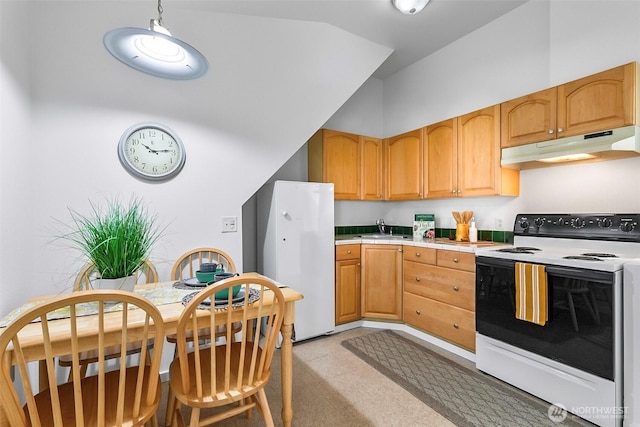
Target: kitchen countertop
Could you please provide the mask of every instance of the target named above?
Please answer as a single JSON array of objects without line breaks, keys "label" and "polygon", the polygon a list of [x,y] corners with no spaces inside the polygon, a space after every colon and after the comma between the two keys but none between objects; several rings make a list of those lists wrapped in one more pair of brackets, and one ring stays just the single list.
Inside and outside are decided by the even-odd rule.
[{"label": "kitchen countertop", "polygon": [[422,238],[410,238],[401,239],[396,236],[392,238],[368,238],[367,236],[353,235],[340,235],[335,238],[335,245],[356,244],[376,244],[397,245],[443,249],[462,252],[469,252],[474,253],[479,248],[506,246],[510,246],[510,243],[504,243],[488,241],[479,241],[475,243],[465,242],[458,242],[445,238],[438,238],[430,240]]}]

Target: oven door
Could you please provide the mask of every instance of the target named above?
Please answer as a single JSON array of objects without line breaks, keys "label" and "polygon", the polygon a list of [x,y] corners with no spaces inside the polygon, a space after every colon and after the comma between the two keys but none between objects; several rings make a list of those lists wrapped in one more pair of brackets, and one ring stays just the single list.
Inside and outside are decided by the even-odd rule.
[{"label": "oven door", "polygon": [[515,318],[515,261],[504,259],[478,256],[476,260],[476,331],[483,335],[610,380],[614,380],[614,292],[616,277],[615,273],[546,265],[548,289],[548,320],[544,327]]}]

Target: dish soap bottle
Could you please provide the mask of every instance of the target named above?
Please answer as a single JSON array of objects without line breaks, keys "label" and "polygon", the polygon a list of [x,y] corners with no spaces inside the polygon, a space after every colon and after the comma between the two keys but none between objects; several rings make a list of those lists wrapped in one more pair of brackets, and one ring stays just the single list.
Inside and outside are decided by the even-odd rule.
[{"label": "dish soap bottle", "polygon": [[475,224],[475,221],[472,220],[470,224],[469,231],[469,242],[472,243],[476,243],[477,241],[477,231],[478,231]]}]

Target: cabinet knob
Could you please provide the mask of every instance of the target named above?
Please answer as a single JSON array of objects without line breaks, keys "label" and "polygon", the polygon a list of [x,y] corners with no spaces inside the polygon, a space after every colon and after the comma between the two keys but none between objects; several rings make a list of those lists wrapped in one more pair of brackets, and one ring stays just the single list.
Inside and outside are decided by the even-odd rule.
[{"label": "cabinet knob", "polygon": [[457,193],[461,193],[461,190],[459,189],[458,188]]},{"label": "cabinet knob", "polygon": [[415,310],[415,312],[418,316],[419,315],[421,314],[420,310]]},{"label": "cabinet knob", "polygon": [[351,254],[353,252],[351,250],[347,250],[347,254]]},{"label": "cabinet knob", "polygon": [[558,133],[564,132],[562,131],[565,129],[562,128],[558,128]]},{"label": "cabinet knob", "polygon": [[458,258],[454,258],[453,261],[454,263],[458,263],[459,262]]},{"label": "cabinet knob", "polygon": [[457,190],[453,189],[452,188],[451,193],[455,193],[456,191]]},{"label": "cabinet knob", "polygon": [[548,132],[549,134],[553,134],[554,132],[554,130],[553,129],[549,129]]},{"label": "cabinet knob", "polygon": [[417,257],[420,257],[421,254],[418,252],[414,255]]},{"label": "cabinet knob", "polygon": [[454,323],[453,326],[456,330],[457,329],[459,328],[459,325],[456,323]]},{"label": "cabinet knob", "polygon": [[457,292],[459,289],[457,286],[453,286],[453,290]]},{"label": "cabinet knob", "polygon": [[360,266],[362,264],[358,263],[357,262],[357,266]]},{"label": "cabinet knob", "polygon": [[420,277],[416,277],[415,281],[416,280],[418,282],[420,282],[421,278],[420,280]]}]

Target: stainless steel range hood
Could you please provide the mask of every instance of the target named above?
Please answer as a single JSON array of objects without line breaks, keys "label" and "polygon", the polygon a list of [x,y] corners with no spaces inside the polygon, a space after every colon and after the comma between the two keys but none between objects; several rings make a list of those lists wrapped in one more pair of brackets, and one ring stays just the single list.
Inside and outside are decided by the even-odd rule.
[{"label": "stainless steel range hood", "polygon": [[628,126],[595,133],[506,148],[502,149],[501,165],[506,168],[519,169],[532,169],[565,164],[569,164],[608,160],[640,156],[640,126]]}]

